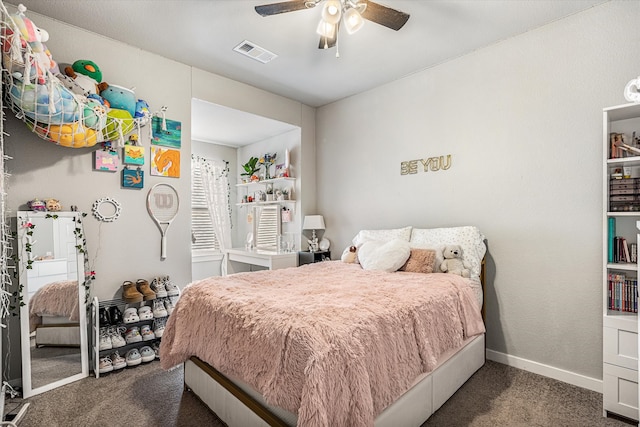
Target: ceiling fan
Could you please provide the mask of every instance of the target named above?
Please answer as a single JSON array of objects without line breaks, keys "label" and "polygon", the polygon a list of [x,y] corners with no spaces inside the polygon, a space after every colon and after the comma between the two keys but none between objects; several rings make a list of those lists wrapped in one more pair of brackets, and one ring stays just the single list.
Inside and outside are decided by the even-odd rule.
[{"label": "ceiling fan", "polygon": [[368,0],[292,0],[255,6],[255,11],[263,17],[300,10],[313,8],[323,1],[322,17],[318,25],[317,31],[320,35],[319,49],[326,49],[336,46],[339,28],[342,22],[349,35],[356,32],[364,25],[364,20],[368,20],[397,31],[402,28],[409,18],[408,14]]}]

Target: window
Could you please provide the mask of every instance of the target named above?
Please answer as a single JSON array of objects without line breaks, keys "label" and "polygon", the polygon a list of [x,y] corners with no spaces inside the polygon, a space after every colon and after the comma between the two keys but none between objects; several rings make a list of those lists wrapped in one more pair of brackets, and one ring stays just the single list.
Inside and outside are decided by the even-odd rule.
[{"label": "window", "polygon": [[219,251],[220,248],[213,225],[203,186],[202,171],[200,165],[192,163],[192,194],[191,213],[192,219],[192,252],[205,251]]}]

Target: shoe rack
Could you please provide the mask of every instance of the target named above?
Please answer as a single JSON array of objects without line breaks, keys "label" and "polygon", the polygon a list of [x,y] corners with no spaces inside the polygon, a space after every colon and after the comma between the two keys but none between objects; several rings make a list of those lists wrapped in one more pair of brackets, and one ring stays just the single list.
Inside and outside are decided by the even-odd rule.
[{"label": "shoe rack", "polygon": [[[100,330],[102,327],[115,326],[111,324],[105,325],[100,325],[100,310],[103,309],[109,311],[111,307],[117,306],[123,316],[122,321],[116,324],[128,329],[135,326],[141,330],[144,325],[149,325],[153,331],[153,324],[156,319],[161,319],[168,320],[169,315],[150,319],[127,323],[124,322],[124,313],[126,308],[132,307],[138,309],[143,306],[149,306],[153,311],[153,303],[156,299],[132,303],[128,302],[123,299],[118,299],[99,301],[96,296],[91,303],[91,315],[90,352],[90,366],[93,370],[96,378],[100,377],[99,367],[100,359],[104,357],[112,354],[116,351],[125,359],[128,351],[135,348],[139,350],[145,346],[151,347],[154,342],[159,345],[161,338],[157,337],[151,340],[129,343],[124,346],[104,350],[100,350]],[[141,364],[134,366],[126,366],[134,369]],[[164,300],[168,298],[157,298],[157,300]],[[141,363],[146,364],[151,362]]]}]

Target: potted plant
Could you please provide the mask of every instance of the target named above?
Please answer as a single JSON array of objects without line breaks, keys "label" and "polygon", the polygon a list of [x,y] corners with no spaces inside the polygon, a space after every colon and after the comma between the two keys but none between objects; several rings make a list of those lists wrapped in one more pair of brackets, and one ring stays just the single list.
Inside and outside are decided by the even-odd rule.
[{"label": "potted plant", "polygon": [[266,201],[272,201],[274,200],[274,196],[273,192],[274,192],[272,184],[267,184],[266,191]]},{"label": "potted plant", "polygon": [[282,194],[283,200],[289,200],[289,189],[282,189]]},{"label": "potted plant", "polygon": [[258,172],[261,167],[257,166],[259,159],[256,157],[251,157],[248,162],[242,165],[245,172],[240,174],[245,177],[246,182],[250,181],[258,180],[253,177],[257,177],[256,172]]}]

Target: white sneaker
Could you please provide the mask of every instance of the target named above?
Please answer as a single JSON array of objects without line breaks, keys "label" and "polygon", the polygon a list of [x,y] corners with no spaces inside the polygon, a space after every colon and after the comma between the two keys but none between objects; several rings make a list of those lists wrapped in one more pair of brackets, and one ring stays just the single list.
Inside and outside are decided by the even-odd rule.
[{"label": "white sneaker", "polygon": [[155,277],[152,281],[150,285],[151,289],[155,292],[157,297],[160,298],[167,297],[167,291],[163,282],[159,277]]},{"label": "white sneaker", "polygon": [[140,349],[140,353],[142,362],[150,362],[154,360],[155,358],[155,354],[154,350],[150,347],[149,346],[145,346]]},{"label": "white sneaker", "polygon": [[154,323],[154,333],[157,338],[161,338],[163,334],[165,327],[165,323],[163,318],[163,320],[157,319]]},{"label": "white sneaker", "polygon": [[119,354],[117,350],[116,352],[111,355],[111,359],[113,367],[113,370],[118,370],[123,368],[127,366],[126,360],[121,356]]},{"label": "white sneaker", "polygon": [[135,326],[127,330],[125,337],[127,344],[136,343],[136,342],[140,342],[142,341],[142,337],[141,335],[138,327]]},{"label": "white sneaker", "polygon": [[126,309],[125,309],[123,317],[124,321],[125,324],[134,323],[140,321],[137,310],[135,307],[130,307]]},{"label": "white sneaker", "polygon": [[133,366],[138,365],[142,362],[140,353],[139,353],[138,349],[134,348],[134,349],[129,350],[126,355],[126,362],[127,366]]},{"label": "white sneaker", "polygon": [[167,298],[167,299],[164,300],[164,304],[168,315],[171,315],[174,309],[174,305],[171,300]]},{"label": "white sneaker", "polygon": [[153,316],[156,318],[169,316],[163,302],[157,299],[153,301]]},{"label": "white sneaker", "polygon": [[168,296],[178,296],[180,295],[180,291],[178,287],[170,280],[169,276],[165,276],[163,279],[164,286],[166,290]]},{"label": "white sneaker", "polygon": [[156,337],[154,333],[151,329],[149,325],[143,325],[141,329],[141,333],[143,341],[147,341],[155,339]]},{"label": "white sneaker", "polygon": [[124,346],[127,344],[125,339],[122,335],[122,332],[120,328],[112,328],[110,331],[111,340],[112,344],[112,348],[119,348]]},{"label": "white sneaker", "polygon": [[111,349],[113,348],[112,341],[112,340],[108,332],[107,328],[100,328],[99,347],[99,351]]},{"label": "white sneaker", "polygon": [[151,307],[145,305],[145,306],[140,307],[138,310],[138,314],[140,321],[149,320],[153,319],[153,314],[151,308]]},{"label": "white sneaker", "polygon": [[99,372],[100,374],[107,373],[113,371],[113,365],[111,359],[108,357],[102,357],[104,358],[100,358],[99,365]]},{"label": "white sneaker", "polygon": [[159,360],[160,360],[160,346],[158,342],[154,342],[151,346],[155,354],[155,358]]}]

